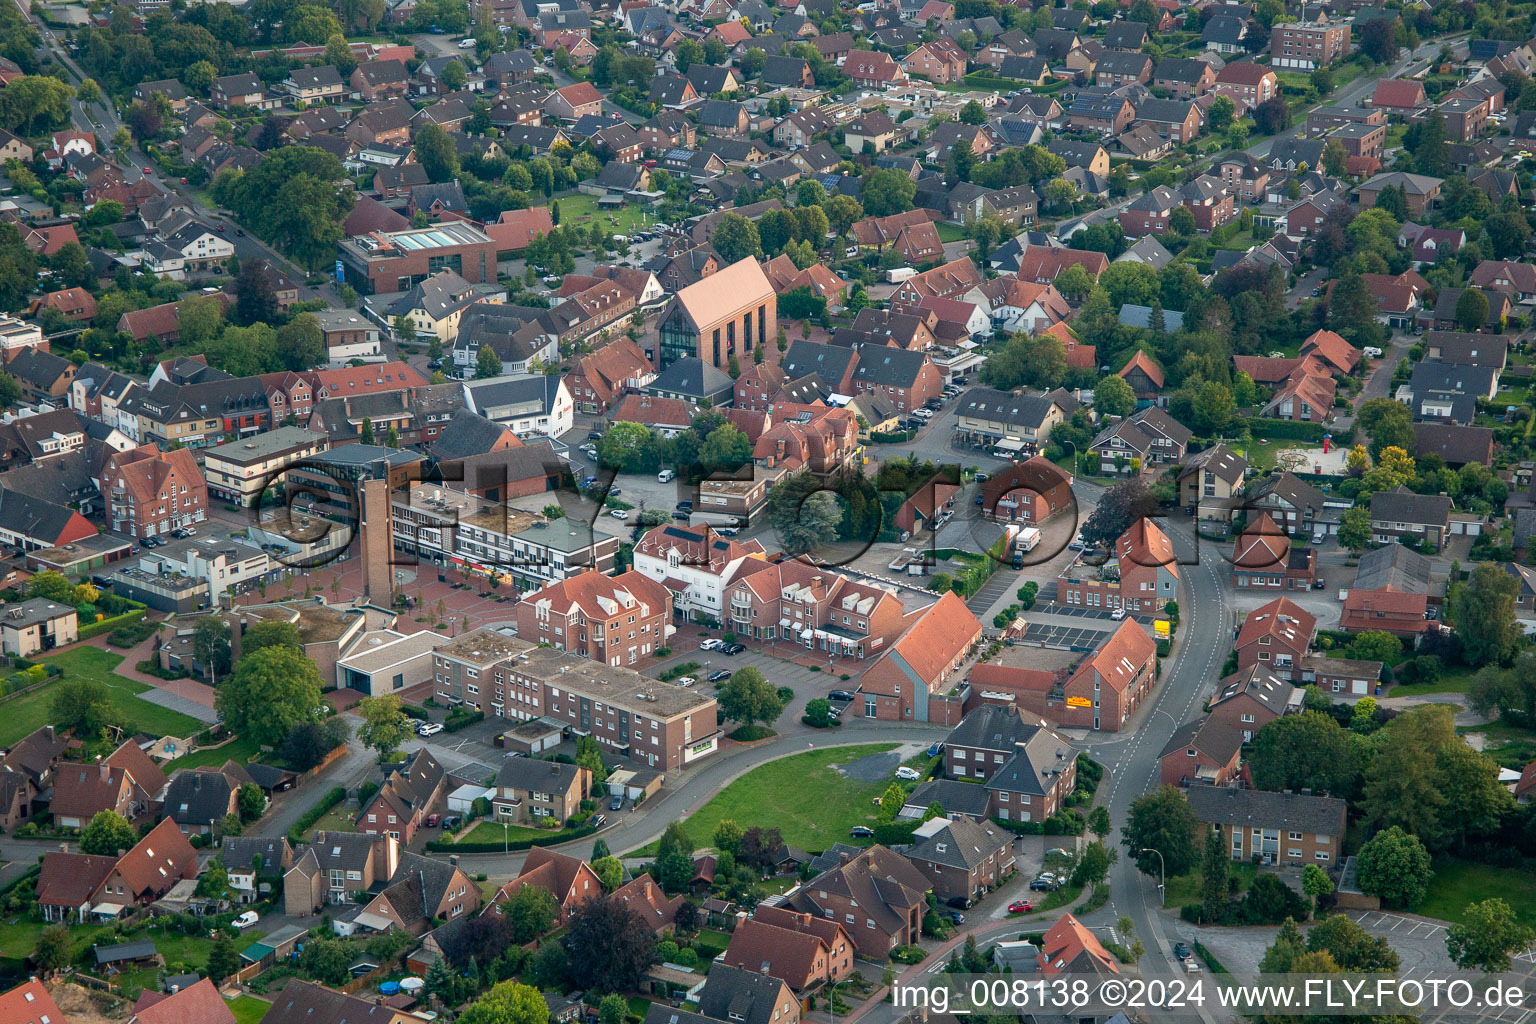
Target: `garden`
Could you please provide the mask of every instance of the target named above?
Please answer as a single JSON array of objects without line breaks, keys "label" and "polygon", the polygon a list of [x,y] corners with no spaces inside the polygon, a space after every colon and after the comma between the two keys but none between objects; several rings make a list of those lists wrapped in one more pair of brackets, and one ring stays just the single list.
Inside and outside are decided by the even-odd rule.
[{"label": "garden", "polygon": [[82,646],[39,660],[37,664],[57,666],[62,674],[51,684],[5,701],[0,707],[0,746],[9,746],[44,725],[56,722],[49,706],[61,680],[88,679],[104,687],[117,724],[123,725],[125,733],[143,732],[155,736],[187,737],[202,731],[204,725],[196,719],[142,699],[138,695],[151,690],[150,686],[115,674],[114,669],[123,660],[122,656],[89,646]]}]

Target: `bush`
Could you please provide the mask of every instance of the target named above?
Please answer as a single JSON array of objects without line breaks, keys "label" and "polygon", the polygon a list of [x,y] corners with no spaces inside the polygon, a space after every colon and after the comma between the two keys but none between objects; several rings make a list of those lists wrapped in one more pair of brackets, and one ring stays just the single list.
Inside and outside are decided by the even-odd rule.
[{"label": "bush", "polygon": [[346,789],[339,786],[331,789],[292,826],[288,833],[289,842],[296,845],[306,840],[309,829],[334,807],[345,799]]},{"label": "bush", "polygon": [[893,948],[889,958],[894,962],[908,965],[921,963],[927,957],[927,953],[920,946],[912,945],[904,945]]},{"label": "bush", "polygon": [[482,711],[472,711],[462,708],[455,708],[444,722],[444,731],[450,733],[458,731],[483,720],[485,716]]},{"label": "bush", "polygon": [[[578,828],[553,831],[546,835],[530,839],[513,841],[507,845],[506,849],[519,851],[537,847],[556,845],[589,836],[596,832],[595,828],[588,823]],[[427,845],[427,850],[434,852],[459,853],[501,853],[503,849],[503,842],[484,843],[431,841]]]},{"label": "bush", "polygon": [[701,669],[701,664],[697,661],[688,661],[664,670],[658,675],[661,680],[669,682],[682,676],[697,674]]}]

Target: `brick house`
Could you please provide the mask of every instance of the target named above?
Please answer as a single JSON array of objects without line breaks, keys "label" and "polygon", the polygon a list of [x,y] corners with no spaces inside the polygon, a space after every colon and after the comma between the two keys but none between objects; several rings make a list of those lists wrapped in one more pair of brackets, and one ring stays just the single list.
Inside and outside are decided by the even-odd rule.
[{"label": "brick house", "polygon": [[1259,513],[1235,540],[1232,558],[1233,583],[1239,589],[1272,590],[1310,590],[1317,571],[1317,550],[1310,547],[1293,548],[1287,535],[1267,514]]},{"label": "brick house", "polygon": [[968,61],[966,53],[951,39],[942,36],[918,47],[899,62],[906,73],[922,76],[936,83],[946,83],[960,80],[965,75]]},{"label": "brick house", "polygon": [[164,452],[150,443],[134,449],[110,455],[101,472],[102,489],[106,492],[111,529],[140,539],[160,535],[201,522],[206,518],[208,499],[207,484],[192,452],[184,448]]},{"label": "brick house", "polygon": [[866,959],[885,960],[896,946],[915,944],[922,935],[922,918],[927,908],[926,895],[933,885],[909,860],[883,846],[875,845],[855,855],[843,854],[842,862],[804,883],[789,900],[790,907],[836,921],[846,927],[858,954]]},{"label": "brick house", "polygon": [[1280,93],[1277,75],[1266,66],[1249,61],[1235,61],[1224,66],[1217,75],[1212,90],[1217,96],[1225,96],[1233,100],[1240,114],[1258,106]]},{"label": "brick house", "polygon": [[999,885],[1016,872],[1012,833],[995,825],[977,823],[959,817],[912,845],[907,858],[931,883],[934,895],[941,901],[962,901],[967,904]]},{"label": "brick house", "polygon": [[1058,601],[1071,606],[1098,608],[1121,608],[1133,612],[1158,612],[1168,601],[1177,599],[1180,574],[1177,559],[1167,534],[1150,519],[1142,519],[1132,525],[1115,542],[1113,556],[1101,566],[1091,566],[1079,560],[1064,569],[1058,584]]},{"label": "brick house", "polygon": [[292,866],[284,873],[283,908],[286,914],[297,917],[311,916],[328,905],[352,903],[358,895],[382,884],[394,875],[399,859],[399,843],[393,836],[318,830],[302,852],[295,855]]},{"label": "brick house", "polygon": [[1258,665],[1279,677],[1299,681],[1303,662],[1316,628],[1316,618],[1286,597],[1279,597],[1252,611],[1247,615],[1234,644],[1240,671]]},{"label": "brick house", "polygon": [[1076,505],[1071,491],[1072,477],[1054,463],[1038,455],[1022,463],[1009,466],[993,474],[981,486],[982,508],[984,516],[1006,522],[1015,522],[1030,526],[1037,526]]},{"label": "brick house", "polygon": [[960,718],[954,701],[937,705],[929,698],[941,691],[968,658],[982,634],[982,624],[958,596],[947,592],[937,603],[906,616],[904,632],[865,673],[862,679],[865,717],[885,720],[926,722]]},{"label": "brick house", "polygon": [[562,823],[579,811],[581,802],[591,792],[591,771],[578,765],[520,757],[508,757],[498,772],[494,784],[495,794],[490,798],[494,821],[513,824],[536,822],[543,818],[549,818]]},{"label": "brick house", "polygon": [[784,559],[756,568],[748,563],[730,584],[726,593],[726,625],[740,637],[766,640],[783,639],[843,657],[874,658],[903,632],[905,617],[901,602],[885,590],[798,559]]},{"label": "brick house", "polygon": [[1302,691],[1288,680],[1278,678],[1261,665],[1256,664],[1222,679],[1207,706],[1208,717],[1225,721],[1230,726],[1238,730],[1244,743],[1250,742],[1259,729],[1275,719],[1300,710]]},{"label": "brick house", "polygon": [[1347,810],[1345,801],[1332,797],[1262,790],[1194,787],[1185,795],[1195,816],[1207,826],[1221,829],[1233,859],[1296,867],[1312,863],[1328,868],[1342,862]]},{"label": "brick house", "polygon": [[427,749],[420,749],[412,754],[409,760],[395,767],[378,790],[360,810],[356,820],[358,829],[361,833],[390,835],[407,845],[422,825],[429,810],[442,800],[448,775]]},{"label": "brick house", "polygon": [[1118,732],[1150,691],[1156,679],[1156,644],[1139,624],[1127,618],[1101,648],[1085,660],[1060,689],[1060,708],[1052,708],[1052,714],[1062,726],[1092,728],[1108,732]]},{"label": "brick house", "polygon": [[453,862],[405,851],[401,853],[397,869],[385,888],[365,904],[355,921],[377,929],[382,922],[387,922],[381,930],[400,930],[419,936],[431,929],[433,920],[453,921],[477,910],[481,904],[481,891],[473,879]]},{"label": "brick house", "polygon": [[1378,492],[1371,497],[1370,508],[1372,540],[1378,544],[1390,544],[1405,539],[1427,545],[1437,552],[1443,549],[1450,532],[1450,515],[1453,503],[1446,495],[1419,495],[1400,485],[1391,491]]},{"label": "brick house", "polygon": [[1188,788],[1193,785],[1227,786],[1238,778],[1243,741],[1242,734],[1223,719],[1202,718],[1179,727],[1159,754],[1161,785]]},{"label": "brick house", "polygon": [[835,918],[779,907],[762,907],[762,913],[738,923],[720,963],[730,970],[748,971],[781,980],[789,989],[803,998],[845,978],[852,970],[854,943],[847,926]]},{"label": "brick house", "polygon": [[1247,461],[1223,444],[1218,444],[1188,457],[1178,475],[1179,501],[1182,506],[1193,511],[1206,504],[1224,501],[1242,493],[1247,469]]},{"label": "brick house", "polygon": [[541,847],[535,847],[529,851],[520,873],[516,878],[501,886],[487,903],[487,912],[502,916],[502,904],[521,888],[529,885],[544,889],[554,895],[559,910],[556,925],[564,924],[575,909],[586,900],[601,896],[604,892],[601,881],[586,861]]}]

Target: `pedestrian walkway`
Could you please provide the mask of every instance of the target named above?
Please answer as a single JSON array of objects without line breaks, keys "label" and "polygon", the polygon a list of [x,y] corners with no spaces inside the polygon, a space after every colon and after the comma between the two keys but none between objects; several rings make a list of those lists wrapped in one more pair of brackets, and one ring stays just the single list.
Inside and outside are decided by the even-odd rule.
[{"label": "pedestrian walkway", "polygon": [[192,679],[166,680],[138,670],[137,663],[155,657],[159,638],[157,633],[128,651],[108,646],[106,635],[91,638],[83,643],[123,657],[114,670],[114,674],[150,688],[138,695],[143,700],[211,724],[218,720],[214,708],[215,696],[213,688]]}]

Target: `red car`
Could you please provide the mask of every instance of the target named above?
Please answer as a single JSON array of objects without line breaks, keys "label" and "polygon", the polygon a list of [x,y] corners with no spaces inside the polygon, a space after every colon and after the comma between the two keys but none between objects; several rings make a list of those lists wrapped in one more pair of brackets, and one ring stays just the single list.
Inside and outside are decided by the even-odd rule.
[{"label": "red car", "polygon": [[145,166],[142,170],[145,175],[151,175],[154,173],[152,168]]},{"label": "red car", "polygon": [[1033,911],[1033,904],[1027,900],[1018,900],[1011,903],[1008,907],[1008,913],[1023,913]]},{"label": "red car", "polygon": [[439,815],[435,814],[431,814],[427,818],[425,823],[427,827],[437,827],[439,820]]}]

